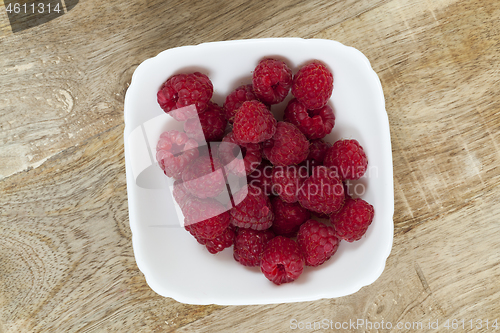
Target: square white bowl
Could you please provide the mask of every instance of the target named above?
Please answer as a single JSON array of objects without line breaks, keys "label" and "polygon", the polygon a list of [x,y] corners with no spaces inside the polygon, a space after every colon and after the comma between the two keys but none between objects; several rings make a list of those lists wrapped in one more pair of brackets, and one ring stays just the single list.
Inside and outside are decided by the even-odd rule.
[{"label": "square white bowl", "polygon": [[[366,57],[360,51],[331,40],[288,38],[272,38],[208,43],[169,49],[142,63],[135,71],[125,97],[125,128],[124,135],[129,217],[135,258],[149,285],[157,294],[190,304],[246,305],[310,301],[349,295],[372,283],[381,275],[392,247],[394,202],[392,156],[389,125],[381,83]],[[316,268],[306,267],[302,275],[292,283],[276,286],[265,278],[258,268],[247,268],[232,259],[232,249],[227,249],[216,255],[212,255],[181,227],[168,182],[154,160],[155,148],[160,133],[165,129],[182,128],[182,124],[163,113],[156,100],[156,93],[164,81],[176,73],[199,71],[209,76],[214,86],[213,101],[222,106],[226,95],[240,85],[250,83],[252,72],[259,60],[265,57],[276,57],[285,61],[295,74],[300,66],[314,59],[320,60],[332,70],[334,77],[334,91],[330,100],[336,116],[336,126],[324,140],[333,142],[341,138],[357,139],[366,151],[369,163],[367,175],[355,183],[362,198],[374,206],[375,217],[365,236],[355,243],[341,242],[337,253],[326,263]],[[279,120],[290,95],[284,102],[272,108]],[[138,178],[138,172],[145,170]]]}]

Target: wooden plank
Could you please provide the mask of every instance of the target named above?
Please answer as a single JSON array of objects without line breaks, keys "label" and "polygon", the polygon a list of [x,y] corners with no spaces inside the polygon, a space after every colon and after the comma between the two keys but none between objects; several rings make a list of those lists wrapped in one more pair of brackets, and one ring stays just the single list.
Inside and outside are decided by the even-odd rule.
[{"label": "wooden plank", "polygon": [[[496,188],[500,177],[500,102],[497,97],[500,86],[500,36],[497,24],[500,14],[500,5],[495,0],[415,2],[408,0],[372,3],[362,1],[300,4],[229,4],[221,9],[210,2],[189,5],[150,3],[81,3],[61,17],[42,26],[1,38],[0,81],[0,140],[0,174],[5,176],[0,183],[0,332],[144,331],[231,332],[289,332],[292,318],[305,323],[326,319],[341,323],[359,319],[379,322],[428,324],[439,319],[440,329],[423,327],[421,331],[442,332],[445,320],[500,319],[500,250],[499,235],[500,195]],[[126,200],[121,113],[124,93],[136,64],[166,48],[212,40],[284,35],[282,26],[291,35],[296,28],[299,36],[334,39],[362,50],[380,76],[385,93],[393,146],[396,202],[394,247],[383,274],[375,283],[345,298],[302,303],[242,307],[190,306],[156,295],[147,285],[133,258]],[[81,25],[64,42],[56,31],[57,22],[68,30],[77,19]],[[151,14],[156,12],[173,18],[166,24]],[[378,330],[363,327],[345,332],[373,332]],[[36,32],[40,41],[20,47],[22,41],[34,41]],[[181,22],[198,18],[191,26]],[[53,32],[40,35],[43,28]],[[95,31],[91,41],[85,36]],[[484,327],[475,331],[491,332]],[[36,168],[19,172],[29,166]]]},{"label": "wooden plank", "polygon": [[[123,122],[122,118],[124,95],[134,70],[143,61],[166,49],[178,46],[221,40],[291,35],[309,37],[327,27],[382,3],[387,0],[368,1],[364,0],[332,1],[248,2],[240,0],[223,4],[215,0],[199,2],[167,1],[143,1],[132,3],[111,0],[104,3],[96,1],[80,2],[68,13],[46,23],[14,34],[1,39],[0,64],[0,107],[3,111],[0,117],[0,179],[31,167],[36,167],[52,156],[61,151]],[[0,26],[8,24],[8,19],[0,15]]]},{"label": "wooden plank", "polygon": [[196,307],[182,304],[155,294],[147,285],[136,265],[131,244],[131,233],[129,227],[123,149],[123,126],[119,125],[83,143],[77,147],[68,149],[54,157],[38,168],[8,178],[0,182],[1,200],[0,275],[0,318],[6,332],[48,332],[93,331],[105,328],[120,331],[120,327],[128,327],[140,330],[145,327],[153,328],[164,324],[165,318],[177,315],[179,326],[216,310],[218,306]]},{"label": "wooden plank", "polygon": [[7,14],[5,10],[4,1],[0,0],[0,9],[0,39],[5,36],[11,35],[12,34],[12,30],[10,26],[9,21]]},{"label": "wooden plank", "polygon": [[[500,16],[500,9],[497,2],[480,2],[470,1],[455,3],[447,1],[440,8],[435,2],[430,9],[427,3],[396,0],[357,18],[343,23],[321,33],[317,37],[335,39],[358,48],[367,55],[380,78],[385,92],[391,130],[395,176],[396,206],[395,219],[397,232],[404,231],[416,224],[460,208],[482,193],[493,190],[499,181],[500,165],[500,120],[499,116],[500,101],[495,96],[500,85],[499,47],[499,32],[494,23]],[[352,31],[363,31],[362,36],[358,36]]]}]

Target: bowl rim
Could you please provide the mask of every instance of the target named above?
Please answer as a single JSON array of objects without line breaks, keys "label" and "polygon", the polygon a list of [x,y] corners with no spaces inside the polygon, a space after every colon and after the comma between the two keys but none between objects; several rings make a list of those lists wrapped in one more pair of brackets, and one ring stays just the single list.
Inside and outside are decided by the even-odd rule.
[{"label": "bowl rim", "polygon": [[333,40],[314,38],[309,39],[294,37],[277,38],[257,38],[207,42],[194,45],[186,45],[163,50],[156,55],[141,62],[132,75],[131,82],[126,92],[124,100],[124,120],[125,124],[124,135],[125,139],[128,129],[127,124],[127,115],[130,111],[129,101],[138,81],[136,77],[148,63],[159,57],[163,57],[168,54],[190,49],[232,44],[233,45],[253,43],[257,42],[262,43],[290,42],[307,44],[314,43],[333,43],[351,52],[360,58],[376,84],[378,100],[384,112],[379,116],[383,117],[383,138],[386,143],[389,156],[391,160],[389,174],[390,184],[387,184],[391,191],[387,208],[390,204],[391,227],[390,240],[385,246],[384,255],[379,258],[383,261],[377,271],[370,274],[363,280],[350,288],[346,288],[346,292],[338,296],[332,296],[325,292],[316,294],[312,297],[300,297],[274,301],[270,300],[242,302],[211,298],[205,300],[182,295],[172,288],[168,295],[162,293],[152,280],[150,269],[140,260],[141,256],[137,238],[139,231],[135,220],[131,218],[135,213],[135,207],[131,200],[131,188],[128,183],[132,177],[130,167],[127,166],[127,160],[128,142],[124,140],[126,177],[127,181],[127,198],[129,213],[129,223],[132,235],[132,247],[137,266],[144,275],[146,281],[150,288],[161,296],[168,297],[182,303],[198,305],[207,305],[211,304],[224,305],[250,305],[277,304],[308,301],[312,301],[342,297],[355,293],[363,287],[371,284],[379,278],[384,270],[393,245],[394,237],[394,183],[392,150],[389,121],[385,104],[385,99],[380,79],[372,67],[369,60],[362,52],[355,48]]}]

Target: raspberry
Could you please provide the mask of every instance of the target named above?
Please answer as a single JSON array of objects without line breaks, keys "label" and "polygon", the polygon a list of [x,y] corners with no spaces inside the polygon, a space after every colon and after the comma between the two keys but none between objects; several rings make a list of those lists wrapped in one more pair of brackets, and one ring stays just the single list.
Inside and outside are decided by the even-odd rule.
[{"label": "raspberry", "polygon": [[265,195],[272,195],[272,172],[273,166],[266,160],[262,160],[261,164],[247,177],[247,181],[250,186],[254,186],[259,188],[263,191]]},{"label": "raspberry", "polygon": [[220,202],[210,198],[206,199],[192,198],[185,204],[183,212],[185,219],[184,221],[185,229],[191,233],[195,238],[206,239],[212,239],[223,234],[228,227],[230,222],[230,217],[224,206]]},{"label": "raspberry", "polygon": [[324,166],[319,166],[314,168],[312,175],[304,181],[303,185],[298,193],[298,200],[302,206],[314,212],[329,214],[336,212],[341,208],[344,201],[344,194],[343,185],[341,180],[337,173],[330,169]]},{"label": "raspberry", "polygon": [[212,254],[215,254],[233,245],[234,241],[235,233],[231,228],[227,228],[225,233],[224,233],[220,236],[217,237],[212,240],[207,240],[206,245],[207,250]]},{"label": "raspberry", "polygon": [[244,266],[260,266],[262,253],[267,243],[275,236],[273,232],[269,230],[260,230],[260,231],[249,229],[239,228],[235,238],[233,252],[234,259]]},{"label": "raspberry", "polygon": [[357,140],[339,140],[334,143],[332,147],[328,150],[324,160],[324,165],[331,168],[340,173],[341,176],[345,179],[355,180],[361,178],[366,172],[368,161],[365,152]]},{"label": "raspberry", "polygon": [[282,102],[286,97],[292,85],[292,72],[283,61],[272,59],[263,59],[258,64],[253,73],[252,81],[255,94],[262,102],[269,104],[276,104]]},{"label": "raspberry", "polygon": [[199,115],[199,120],[195,117],[186,120],[184,124],[184,130],[189,137],[194,139],[199,142],[220,141],[224,135],[224,133],[227,123],[221,107],[210,101],[206,110]]},{"label": "raspberry", "polygon": [[[166,113],[172,115],[177,121],[183,121],[193,117],[205,111],[213,93],[213,86],[209,78],[205,75],[198,72],[190,74],[178,74],[171,77],[163,84],[157,94],[157,100],[160,106]],[[192,108],[183,108],[194,104],[196,109]],[[181,110],[176,112],[177,108]]]},{"label": "raspberry", "polygon": [[294,240],[281,236],[277,236],[269,241],[262,254],[260,267],[264,275],[271,281],[277,285],[294,281],[301,275],[304,267],[304,260],[297,244]]},{"label": "raspberry", "polygon": [[231,93],[227,97],[223,108],[225,116],[227,120],[231,124],[233,124],[235,115],[236,115],[237,111],[245,101],[257,100],[257,98],[254,94],[252,84],[244,85],[237,88]]},{"label": "raspberry", "polygon": [[285,166],[288,165],[297,164],[305,160],[309,152],[309,142],[302,132],[294,125],[286,122],[278,122],[275,135],[271,139],[263,143],[263,151],[264,155],[272,164]]},{"label": "raspberry", "polygon": [[300,168],[294,165],[288,166],[277,166],[273,169],[272,178],[272,191],[277,195],[284,201],[288,203],[292,203],[298,201],[297,194],[304,181],[308,176],[307,170],[304,168]]},{"label": "raspberry", "polygon": [[247,185],[234,195],[233,198],[235,206],[228,211],[231,217],[231,223],[235,226],[242,228],[250,228],[256,230],[261,230],[268,229],[272,224],[274,217],[269,198],[260,190],[262,189],[256,187]]},{"label": "raspberry", "polygon": [[[234,133],[232,131],[223,138],[218,150],[219,156],[226,169],[237,175],[248,175],[258,167],[262,160],[262,150],[260,145],[255,143],[238,144],[234,137]],[[240,149],[243,160],[239,159],[236,155],[239,153]]]},{"label": "raspberry", "polygon": [[333,75],[324,65],[316,62],[314,62],[302,67],[294,76],[291,90],[293,95],[309,110],[319,109],[326,105],[333,92]]},{"label": "raspberry", "polygon": [[358,198],[356,199],[347,199],[346,202],[342,208],[338,213],[331,216],[330,220],[338,237],[349,242],[357,241],[365,234],[370,224],[372,223],[374,215],[374,207],[362,199]]},{"label": "raspberry", "polygon": [[230,226],[220,235],[212,239],[196,238],[201,245],[205,245],[207,249],[211,254],[215,254],[233,245],[235,236],[235,230]]},{"label": "raspberry", "polygon": [[216,158],[212,158],[209,156],[205,155],[199,157],[191,162],[185,169],[182,174],[182,178],[185,188],[193,195],[200,198],[215,197],[221,193],[226,187],[225,179],[222,170],[222,163]]},{"label": "raspberry", "polygon": [[199,153],[198,148],[198,144],[195,140],[191,139],[184,133],[172,129],[171,131],[163,132],[160,136],[156,149],[156,159],[166,176],[178,179],[180,178],[183,170],[191,161],[198,157]]},{"label": "raspberry", "polygon": [[284,121],[289,122],[297,126],[308,139],[321,139],[331,132],[335,124],[335,117],[332,109],[330,106],[326,105],[318,109],[311,110],[307,110],[303,104],[296,99],[292,99],[288,104],[284,112]]},{"label": "raspberry", "polygon": [[294,237],[300,226],[302,224],[310,218],[310,212],[305,208],[301,206],[298,202],[294,203],[288,203],[284,202],[280,197],[274,197],[271,199],[271,203],[275,217],[272,228],[276,235],[282,235],[288,237]]},{"label": "raspberry", "polygon": [[340,241],[337,237],[333,228],[315,220],[310,219],[302,225],[301,224],[297,237],[297,242],[300,250],[304,256],[305,260],[305,265],[314,267],[322,264],[332,257],[337,250]]},{"label": "raspberry", "polygon": [[273,115],[265,105],[258,101],[247,101],[242,104],[234,118],[233,131],[236,140],[241,143],[259,143],[269,139],[273,136],[276,130],[277,122]]}]

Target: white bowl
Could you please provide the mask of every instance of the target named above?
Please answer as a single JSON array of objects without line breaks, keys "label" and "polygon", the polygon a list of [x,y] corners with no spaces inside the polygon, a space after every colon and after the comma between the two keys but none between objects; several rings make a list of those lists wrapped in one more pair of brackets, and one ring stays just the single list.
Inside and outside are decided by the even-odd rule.
[{"label": "white bowl", "polygon": [[[157,294],[190,304],[246,305],[310,301],[349,295],[374,282],[381,274],[392,247],[394,202],[392,156],[389,126],[381,83],[366,57],[360,51],[331,40],[286,38],[216,42],[170,49],[144,62],[136,69],[125,97],[125,128],[124,135],[129,215],[135,258],[149,285]],[[182,124],[163,113],[156,100],[156,94],[161,84],[173,74],[198,71],[208,75],[214,84],[214,101],[222,105],[227,94],[241,84],[251,83],[252,72],[259,60],[269,56],[283,59],[295,74],[300,66],[314,59],[320,60],[332,70],[334,77],[334,91],[330,100],[335,112],[336,125],[326,140],[333,142],[341,138],[352,138],[358,140],[367,153],[369,164],[367,176],[358,181],[358,194],[364,188],[365,192],[361,197],[375,207],[375,217],[365,236],[355,243],[341,242],[338,251],[329,261],[317,268],[306,267],[302,275],[292,283],[276,286],[264,277],[258,268],[246,268],[233,260],[231,247],[216,255],[212,255],[182,228],[170,191],[169,185],[154,159],[156,142],[163,129],[182,128]],[[285,102],[273,107],[273,111],[279,119],[289,96]]]}]

